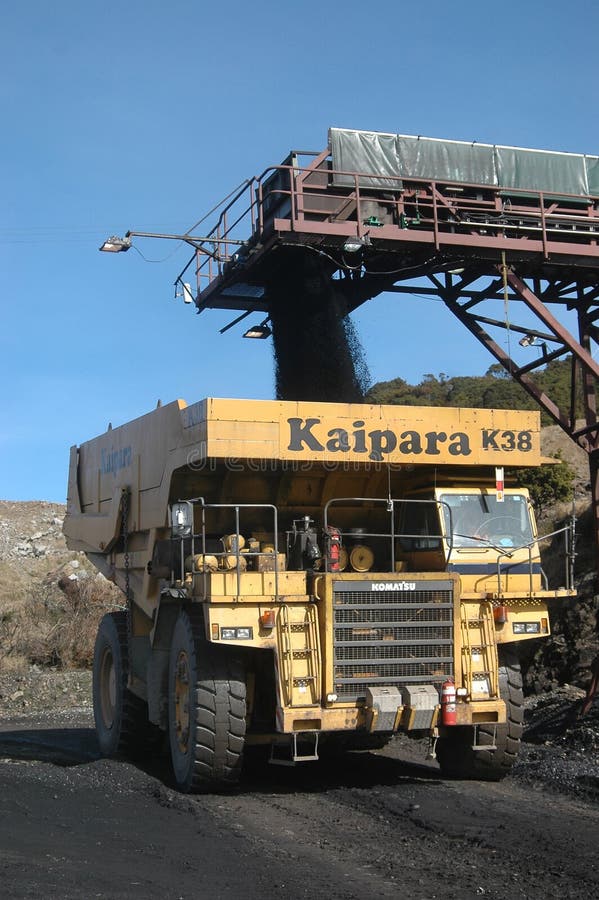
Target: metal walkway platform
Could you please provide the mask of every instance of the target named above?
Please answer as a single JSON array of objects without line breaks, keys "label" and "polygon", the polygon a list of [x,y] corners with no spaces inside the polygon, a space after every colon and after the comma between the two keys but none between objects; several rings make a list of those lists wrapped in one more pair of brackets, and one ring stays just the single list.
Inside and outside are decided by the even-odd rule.
[{"label": "metal walkway platform", "polygon": [[[333,170],[329,149],[317,154],[292,153],[282,165],[267,169],[262,175],[252,178],[221,210],[208,235],[221,243],[204,242],[195,253],[198,310],[209,308],[268,310],[268,289],[277,277],[287,251],[300,247],[329,256],[330,273],[352,282],[351,308],[402,281],[421,275],[444,275],[456,269],[475,266],[482,274],[503,261],[503,254],[521,277],[596,283],[599,264],[599,197],[550,194],[518,189],[401,177],[400,187],[390,191],[388,176]],[[245,242],[226,251],[227,239]]]}]

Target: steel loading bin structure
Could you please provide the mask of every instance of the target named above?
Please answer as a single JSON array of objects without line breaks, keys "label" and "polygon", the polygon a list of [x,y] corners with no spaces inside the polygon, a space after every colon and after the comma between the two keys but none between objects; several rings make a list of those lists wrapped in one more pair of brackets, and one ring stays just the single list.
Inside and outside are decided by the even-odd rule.
[{"label": "steel loading bin structure", "polygon": [[515,650],[517,642],[549,634],[548,600],[573,595],[567,571],[562,586],[550,591],[541,568],[536,528],[527,491],[509,484],[511,471],[541,464],[539,414],[534,412],[208,399],[189,406],[180,399],[72,449],[64,530],[69,548],[84,551],[97,568],[124,591],[128,610],[106,616],[100,625],[94,663],[94,711],[101,748],[106,755],[143,748],[148,720],[168,732],[176,783],[185,791],[236,781],[246,745],[270,744],[273,762],[317,759],[320,748],[346,749],[382,746],[397,730],[430,735],[443,771],[463,777],[500,778],[516,758],[522,725],[521,679]]}]

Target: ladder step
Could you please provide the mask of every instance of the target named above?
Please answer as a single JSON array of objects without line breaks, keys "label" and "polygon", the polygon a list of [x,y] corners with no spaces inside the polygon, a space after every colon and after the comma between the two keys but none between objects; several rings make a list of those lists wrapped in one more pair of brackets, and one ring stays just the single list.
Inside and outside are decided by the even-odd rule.
[{"label": "ladder step", "polygon": [[[496,738],[497,734],[497,725],[493,725],[493,738],[491,744],[482,744],[478,743],[478,732],[479,726],[475,726],[474,740],[472,744],[472,750],[476,751],[483,750],[487,750],[492,751],[497,750]],[[486,726],[487,728],[490,726]]]},{"label": "ladder step", "polygon": [[[294,732],[289,737],[289,742],[274,741],[271,746],[271,754],[269,762],[275,765],[294,766],[299,762],[316,761],[319,759],[318,752],[319,736],[319,732]],[[312,744],[312,746],[305,748],[307,752],[303,752],[298,746],[298,736],[304,744]],[[276,748],[289,751],[289,757],[282,755],[277,755],[275,751]]]}]

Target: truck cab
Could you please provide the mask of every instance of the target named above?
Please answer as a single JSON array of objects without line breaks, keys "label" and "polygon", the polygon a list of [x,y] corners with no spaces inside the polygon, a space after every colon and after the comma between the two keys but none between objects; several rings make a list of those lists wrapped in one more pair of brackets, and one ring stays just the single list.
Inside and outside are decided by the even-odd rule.
[{"label": "truck cab", "polygon": [[550,627],[547,614],[539,615],[539,598],[571,596],[572,575],[567,532],[563,531],[563,556],[562,583],[550,592],[547,578],[542,568],[538,533],[533,506],[527,489],[522,487],[497,488],[493,485],[477,486],[466,483],[420,491],[407,497],[401,516],[400,559],[408,570],[438,569],[459,573],[462,600],[482,598],[492,601],[494,608],[511,606],[511,627],[497,632],[498,643],[507,642],[510,638],[520,640],[548,634]]}]

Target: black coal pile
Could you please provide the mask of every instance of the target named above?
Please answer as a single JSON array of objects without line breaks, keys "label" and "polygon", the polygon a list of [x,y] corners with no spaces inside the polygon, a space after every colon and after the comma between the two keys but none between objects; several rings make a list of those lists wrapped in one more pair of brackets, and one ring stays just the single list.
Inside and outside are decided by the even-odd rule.
[{"label": "black coal pile", "polygon": [[545,790],[549,789],[590,802],[599,803],[599,698],[596,699],[586,716],[581,717],[580,713],[585,691],[567,684],[544,695],[529,697],[526,702],[525,729],[520,755],[512,773],[515,779]]},{"label": "black coal pile", "polygon": [[361,346],[352,324],[347,315],[346,301],[341,292],[337,290],[328,270],[318,256],[304,253],[291,258],[279,287],[272,288],[269,310],[272,325],[275,361],[276,394],[278,399],[333,402],[362,402],[369,385],[369,376]]}]

